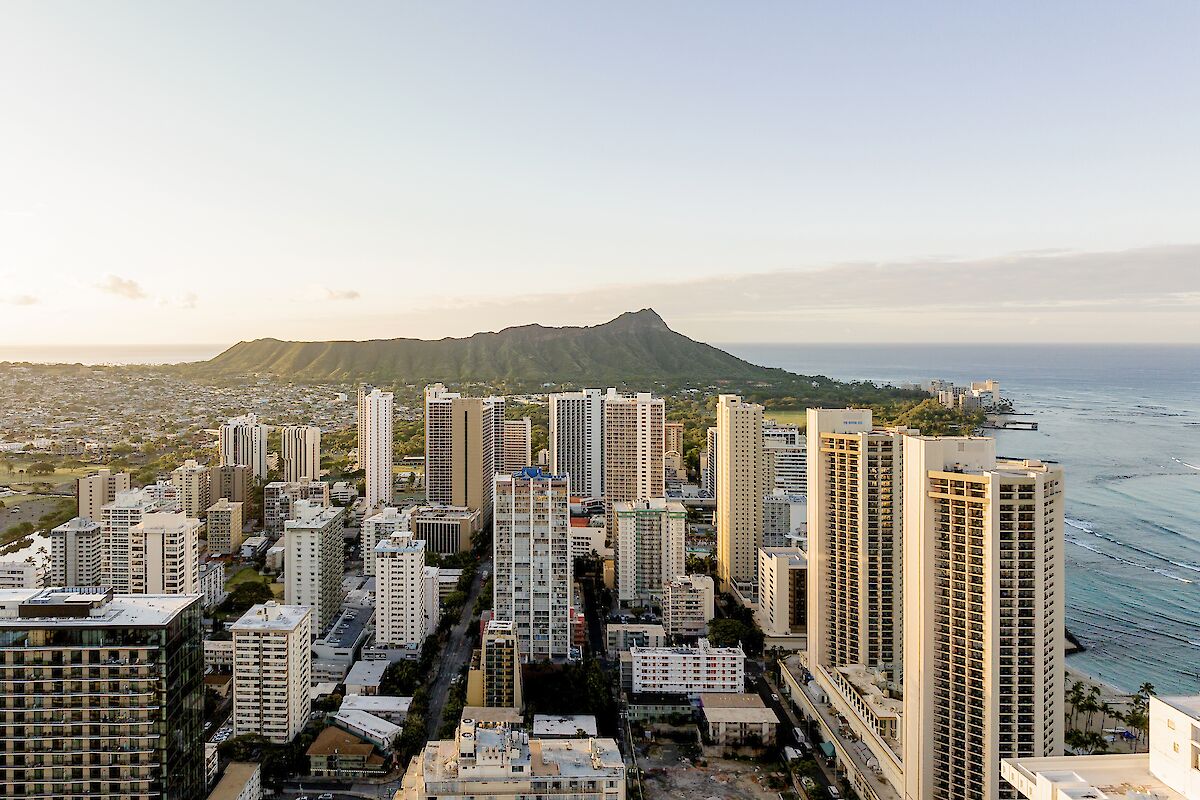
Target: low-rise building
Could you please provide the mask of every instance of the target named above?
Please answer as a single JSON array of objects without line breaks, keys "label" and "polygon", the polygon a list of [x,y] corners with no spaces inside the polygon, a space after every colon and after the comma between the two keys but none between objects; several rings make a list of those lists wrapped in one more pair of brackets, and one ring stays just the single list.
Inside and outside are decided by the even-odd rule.
[{"label": "low-rise building", "polygon": [[708,740],[714,745],[771,747],[776,742],[779,717],[773,709],[768,708],[758,694],[702,693],[699,698]]},{"label": "low-rise building", "polygon": [[332,716],[333,723],[339,727],[372,744],[384,752],[390,752],[402,729],[401,726],[366,711],[342,708]]},{"label": "low-rise building", "polygon": [[398,725],[402,724],[407,717],[412,701],[412,697],[401,697],[382,695],[347,695],[342,700],[339,711],[362,711]]},{"label": "low-rise building", "polygon": [[37,569],[33,563],[26,561],[0,561],[0,589],[31,589],[38,588]]},{"label": "low-rise building", "polygon": [[625,800],[625,763],[614,740],[606,738],[576,739],[534,739],[509,723],[463,717],[453,740],[431,741],[410,763],[396,800],[447,800],[469,796],[481,800],[519,796],[529,800],[551,800],[558,798],[577,800]]},{"label": "low-rise building", "polygon": [[473,535],[482,528],[481,511],[463,506],[438,505],[433,504],[416,507],[410,510],[410,525],[414,538],[426,541],[429,551],[444,555],[471,550]]},{"label": "low-rise building", "polygon": [[309,760],[311,774],[320,777],[334,777],[343,778],[366,777],[383,774],[387,768],[387,759],[375,752],[374,744],[333,725],[323,729],[306,752]]},{"label": "low-rise building", "polygon": [[1016,758],[1002,759],[1001,778],[1027,800],[1105,800],[1109,798],[1153,798],[1157,800],[1197,800],[1200,796],[1200,770],[1197,765],[1200,754],[1200,696],[1152,697],[1149,701],[1149,751],[1143,753]]},{"label": "low-rise building", "polygon": [[203,656],[205,669],[216,668],[231,668],[234,663],[234,652],[232,639],[222,640],[205,639],[203,643]]},{"label": "low-rise building", "polygon": [[314,660],[339,663],[345,665],[342,674],[357,660],[368,637],[368,631],[373,615],[373,608],[361,607],[344,607],[340,615],[325,635],[314,642],[312,649]]},{"label": "low-rise building", "polygon": [[347,695],[377,695],[385,672],[390,662],[383,660],[362,660],[354,663],[344,681]]},{"label": "low-rise building", "polygon": [[221,779],[208,796],[208,800],[261,800],[263,795],[260,765],[255,763],[233,762],[227,766]]},{"label": "low-rise building", "polygon": [[654,648],[661,647],[666,643],[666,636],[664,626],[660,624],[640,623],[611,623],[606,626],[606,647],[608,659],[617,659],[619,652],[628,651],[634,646]]},{"label": "low-rise building", "polygon": [[632,668],[632,686],[634,694],[644,692],[695,696],[705,692],[723,692],[742,693],[745,688],[745,654],[741,647],[713,647],[707,639],[701,639],[696,647],[631,648]]}]

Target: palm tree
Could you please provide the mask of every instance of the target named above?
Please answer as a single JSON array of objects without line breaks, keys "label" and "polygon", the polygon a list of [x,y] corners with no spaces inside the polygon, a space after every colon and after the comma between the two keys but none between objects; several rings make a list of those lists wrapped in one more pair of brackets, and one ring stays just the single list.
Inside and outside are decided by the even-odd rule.
[{"label": "palm tree", "polygon": [[1099,698],[1100,693],[1099,688],[1095,686],[1091,686],[1086,697],[1086,705],[1084,709],[1086,713],[1086,729],[1090,730],[1094,713],[1101,709]]},{"label": "palm tree", "polygon": [[1083,683],[1080,681],[1071,681],[1071,685],[1066,694],[1066,699],[1071,708],[1070,719],[1070,726],[1074,727],[1080,704],[1082,703],[1084,698]]},{"label": "palm tree", "polygon": [[1138,695],[1148,699],[1151,696],[1155,694],[1155,689],[1153,684],[1149,682],[1143,682],[1140,686],[1137,692]]}]

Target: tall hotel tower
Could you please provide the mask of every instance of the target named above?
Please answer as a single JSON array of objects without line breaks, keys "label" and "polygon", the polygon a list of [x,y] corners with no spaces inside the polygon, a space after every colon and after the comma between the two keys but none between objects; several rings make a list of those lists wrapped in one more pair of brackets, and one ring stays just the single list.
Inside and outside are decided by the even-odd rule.
[{"label": "tall hotel tower", "polygon": [[253,478],[264,479],[267,474],[266,450],[267,444],[267,426],[259,423],[255,414],[249,414],[239,417],[233,418],[219,427],[220,466],[248,466]]},{"label": "tall hotel tower", "polygon": [[[366,504],[368,509],[390,505],[392,500],[393,479],[392,475],[393,455],[393,412],[394,398],[392,393],[374,388],[360,399],[359,444],[359,460],[365,471],[365,484]],[[308,476],[313,481],[318,476]]]},{"label": "tall hotel tower", "polygon": [[744,402],[736,395],[720,395],[717,406],[716,529],[717,538],[716,551],[717,571],[722,590],[734,590],[744,599],[752,602],[756,592],[758,553],[763,534],[763,498],[767,491],[768,470],[764,455],[762,406]]},{"label": "tall hotel tower", "polygon": [[299,482],[305,479],[316,482],[320,477],[321,464],[320,428],[316,426],[300,426],[284,426],[281,430],[281,454],[283,480],[287,482]]},{"label": "tall hotel tower", "polygon": [[522,657],[532,660],[545,660],[568,656],[572,640],[571,617],[573,562],[570,552],[570,490],[568,477],[547,475],[534,466],[511,475],[495,477],[494,568],[494,619],[512,621]]},{"label": "tall hotel tower", "polygon": [[615,517],[612,503],[624,501],[629,502],[665,496],[664,454],[664,400],[653,398],[650,393],[640,393],[630,396],[622,396],[610,388],[604,399],[604,411],[603,484],[609,533],[615,536]]},{"label": "tall hotel tower", "polygon": [[550,394],[549,435],[550,469],[553,474],[566,474],[570,476],[573,490],[579,497],[596,498],[603,496],[604,396],[600,389],[585,389],[581,391]]},{"label": "tall hotel tower", "polygon": [[807,413],[808,538],[809,604],[807,617],[809,660],[818,679],[840,666],[857,665],[878,670],[897,682],[901,671],[902,557],[902,444],[905,431],[873,429],[870,409],[809,409]]},{"label": "tall hotel tower", "polygon": [[1061,755],[1064,735],[1064,653],[1063,472],[1058,466],[1037,461],[997,460],[992,438],[909,436],[904,445],[904,531],[905,797],[911,800],[984,800],[1016,796],[1000,776],[1001,758]]},{"label": "tall hotel tower", "polygon": [[433,384],[425,388],[425,473],[427,502],[433,504],[463,506],[480,511],[484,520],[491,516],[493,481],[497,468],[496,447],[503,448],[504,397],[466,398],[455,392],[448,392],[442,384]]}]

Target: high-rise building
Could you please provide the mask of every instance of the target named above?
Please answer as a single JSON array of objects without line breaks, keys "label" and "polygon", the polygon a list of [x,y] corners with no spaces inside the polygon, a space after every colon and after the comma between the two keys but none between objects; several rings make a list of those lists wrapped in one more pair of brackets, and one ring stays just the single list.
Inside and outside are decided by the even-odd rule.
[{"label": "high-rise building", "polygon": [[661,601],[664,583],[685,573],[686,511],[681,503],[660,498],[613,503],[613,512],[616,518],[615,557],[616,579],[619,602],[638,605]]},{"label": "high-rise building", "polygon": [[579,496],[589,498],[603,497],[604,393],[599,389],[585,389],[577,392],[556,393],[549,395],[549,467],[552,474],[569,475],[573,491]]},{"label": "high-rise building", "polygon": [[159,511],[161,503],[144,490],[119,491],[114,501],[104,506],[100,512],[103,540],[102,583],[115,589],[119,593],[130,593],[135,575],[131,566],[132,555],[130,529],[142,521],[144,515]]},{"label": "high-rise building", "polygon": [[272,601],[252,607],[232,625],[234,664],[234,702],[233,723],[235,736],[247,734],[260,735],[277,744],[287,744],[303,729],[309,720],[311,671],[312,613],[309,607],[278,604]]},{"label": "high-rise building", "polygon": [[664,452],[664,401],[647,393],[625,396],[619,395],[615,389],[610,389],[604,399],[604,447],[603,451],[604,473],[603,481],[608,531],[615,534],[615,522],[612,512],[613,503],[663,497],[665,493]]},{"label": "high-rise building", "polygon": [[183,515],[199,519],[204,518],[206,511],[211,504],[211,477],[209,467],[198,464],[194,459],[188,459],[185,463],[172,471],[170,481],[177,491],[177,498],[181,504]]},{"label": "high-rise building", "polygon": [[807,614],[807,562],[804,550],[792,547],[765,547],[759,550],[759,600],[756,612],[757,621],[767,637],[791,637],[804,634],[806,630]]},{"label": "high-rise building", "polygon": [[810,582],[808,616],[808,650],[815,677],[821,682],[825,670],[853,664],[880,671],[897,681],[901,668],[902,602],[902,511],[903,429],[873,429],[870,409],[809,409],[807,414],[808,460],[808,559]]},{"label": "high-rise building", "polygon": [[264,480],[267,474],[267,426],[258,422],[257,416],[251,413],[240,417],[236,417],[221,425],[219,429],[220,462],[222,466],[232,466],[243,465],[249,467],[252,478]]},{"label": "high-rise building", "polygon": [[317,505],[327,506],[331,504],[331,484],[317,480],[299,482],[272,481],[263,487],[263,514],[264,530],[268,533],[281,533],[284,528],[284,523],[293,516],[293,506],[299,501],[304,500]]},{"label": "high-rise building", "polygon": [[244,465],[224,465],[210,468],[211,487],[210,488],[211,500],[215,502],[220,499],[226,499],[232,502],[247,502],[250,498],[250,487],[251,481],[250,468]]},{"label": "high-rise building", "polygon": [[717,468],[718,453],[717,446],[717,427],[709,427],[706,432],[706,445],[701,455],[701,489],[711,497],[715,498],[716,494]]},{"label": "high-rise building", "polygon": [[289,425],[281,428],[281,451],[282,473],[285,481],[298,482],[306,480],[315,481],[320,478],[321,466],[321,432],[318,426]]},{"label": "high-rise building", "polygon": [[207,509],[206,538],[208,552],[215,554],[235,554],[239,552],[242,543],[243,519],[243,504],[239,502],[231,502],[222,498]]},{"label": "high-rise building", "polygon": [[307,606],[313,610],[312,628],[315,633],[321,633],[337,618],[341,597],[340,588],[344,570],[344,552],[343,531],[344,509],[319,506],[306,501],[298,501],[294,507],[295,518],[285,522],[284,538],[285,554],[285,601],[287,605]]},{"label": "high-rise building", "polygon": [[104,539],[101,523],[85,517],[76,517],[54,528],[50,533],[51,555],[47,582],[48,586],[62,586],[85,587],[98,586],[102,583],[103,567]]},{"label": "high-rise building", "polygon": [[425,432],[426,448],[425,475],[427,503],[467,507],[479,510],[484,521],[491,517],[492,483],[496,473],[496,446],[502,447],[503,428],[504,398],[466,398],[457,393],[447,391],[441,383],[425,388],[426,427]]},{"label": "high-rise building", "polygon": [[572,639],[571,617],[573,564],[570,552],[570,494],[568,476],[548,476],[538,468],[530,467],[512,475],[495,477],[494,558],[494,618],[513,621],[521,654],[532,661],[568,656]]},{"label": "high-rise building", "polygon": [[680,422],[664,422],[664,452],[674,452],[683,457],[684,451],[684,424]]},{"label": "high-rise building", "polygon": [[364,444],[368,438],[367,429],[367,418],[366,399],[376,388],[369,384],[360,384],[357,391],[356,420],[356,429],[357,469],[365,469],[365,461]]},{"label": "high-rise building", "polygon": [[130,561],[130,579],[128,587],[113,587],[132,594],[191,594],[199,592],[199,540],[200,520],[177,513],[148,513],[143,516],[140,522],[128,530]]},{"label": "high-rise building", "polygon": [[431,613],[431,604],[436,610],[439,600],[436,587],[430,596],[424,579],[425,559],[425,542],[413,539],[407,530],[396,532],[376,544],[374,552],[376,575],[376,609],[375,613],[376,643],[385,646],[414,649],[419,648],[432,631],[430,621],[436,623],[437,613]]},{"label": "high-rise building", "polygon": [[128,472],[113,473],[111,469],[103,468],[77,480],[78,517],[100,521],[102,507],[115,501],[117,493],[130,490],[130,476]]},{"label": "high-rise building", "polygon": [[429,742],[410,762],[395,800],[456,800],[467,796],[476,800],[499,800],[518,797],[528,800],[626,800],[625,766],[616,742],[612,738],[548,739],[531,738],[509,721],[463,716],[454,739]]},{"label": "high-rise building", "polygon": [[393,507],[385,507],[365,517],[361,525],[360,536],[360,547],[363,561],[364,575],[371,576],[377,575],[375,549],[378,544],[398,532],[410,532],[410,511],[406,509],[401,511]]},{"label": "high-rise building", "polygon": [[706,636],[709,621],[715,617],[715,585],[711,576],[693,574],[678,576],[664,582],[663,597],[663,625],[665,633],[669,636],[689,637]]},{"label": "high-rise building", "polygon": [[520,419],[502,419],[503,429],[503,446],[500,452],[502,456],[501,466],[497,469],[497,474],[510,474],[533,464],[532,453],[532,426],[530,417],[524,417]]},{"label": "high-rise building", "polygon": [[361,423],[359,427],[361,437],[358,444],[359,460],[365,471],[365,496],[367,508],[391,505],[393,492],[393,420],[394,398],[392,393],[373,389],[360,400]]},{"label": "high-rise building", "polygon": [[767,483],[767,493],[774,491],[790,495],[803,496],[807,495],[807,462],[806,437],[799,426],[780,424],[767,418],[764,422],[763,432],[763,441],[766,452],[766,462],[770,477]]},{"label": "high-rise building", "polygon": [[1000,780],[1001,759],[1060,755],[1064,736],[1064,641],[1063,472],[1057,465],[1027,460],[996,460],[994,438],[908,436],[904,443],[904,733],[905,797],[915,800],[982,800],[1015,796],[1013,789]]},{"label": "high-rise building", "polygon": [[717,574],[723,590],[732,590],[747,601],[752,601],[756,593],[758,551],[762,544],[763,528],[763,499],[766,493],[767,470],[762,439],[762,405],[744,402],[736,395],[720,395],[716,411],[717,420],[716,543]]},{"label": "high-rise building", "polygon": [[169,798],[200,800],[206,797],[203,722],[202,598],[198,595],[122,596],[106,587],[0,591],[0,662],[6,666],[0,685],[0,707],[5,718],[0,756],[0,780],[6,797],[85,798]]}]

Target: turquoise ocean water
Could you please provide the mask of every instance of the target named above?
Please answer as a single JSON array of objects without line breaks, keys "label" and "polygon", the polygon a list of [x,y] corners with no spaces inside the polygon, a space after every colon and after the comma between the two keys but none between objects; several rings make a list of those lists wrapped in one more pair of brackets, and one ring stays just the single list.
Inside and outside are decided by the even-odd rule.
[{"label": "turquoise ocean water", "polygon": [[1067,625],[1089,650],[1070,657],[1067,664],[1129,691],[1150,680],[1159,693],[1200,693],[1200,346],[1123,346],[759,345],[737,344],[722,347],[756,363],[842,379],[865,379],[896,383],[941,377],[959,382],[996,377],[1018,411],[1030,412],[1039,424],[1038,432],[997,431],[998,452],[1004,456],[1040,458],[1061,462],[1066,474]]}]

